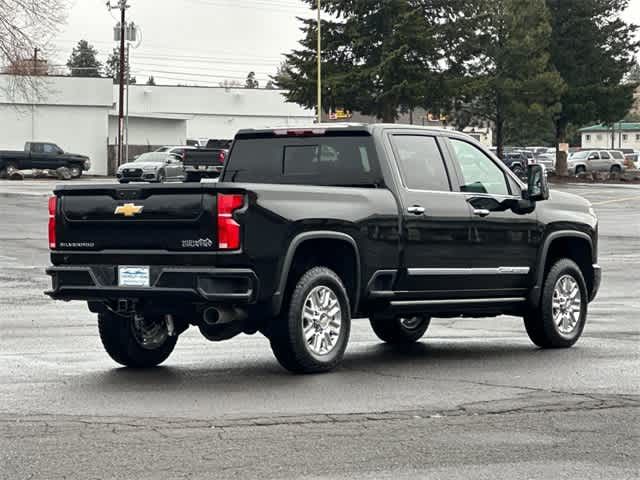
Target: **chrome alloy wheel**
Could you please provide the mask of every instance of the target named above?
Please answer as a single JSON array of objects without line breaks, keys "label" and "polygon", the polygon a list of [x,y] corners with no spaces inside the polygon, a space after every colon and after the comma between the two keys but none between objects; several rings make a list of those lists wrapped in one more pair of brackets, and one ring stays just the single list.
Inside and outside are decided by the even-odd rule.
[{"label": "chrome alloy wheel", "polygon": [[554,287],[552,303],[552,316],[558,332],[564,335],[571,335],[575,330],[579,323],[582,309],[581,295],[579,286],[575,279],[570,275],[564,275],[559,278]]},{"label": "chrome alloy wheel", "polygon": [[400,324],[405,328],[408,330],[414,330],[420,327],[423,321],[423,317],[417,316],[413,316],[415,317],[409,317],[407,318],[403,317],[399,318]]},{"label": "chrome alloy wheel", "polygon": [[304,340],[306,346],[310,353],[317,355],[327,355],[336,347],[341,333],[342,313],[340,303],[336,295],[332,289],[326,286],[321,285],[313,288],[306,298],[303,306],[302,319]]},{"label": "chrome alloy wheel", "polygon": [[168,331],[166,323],[163,318],[147,318],[139,316],[135,316],[131,322],[131,327],[133,335],[136,341],[143,349],[150,350],[154,350],[162,346],[168,338]]}]

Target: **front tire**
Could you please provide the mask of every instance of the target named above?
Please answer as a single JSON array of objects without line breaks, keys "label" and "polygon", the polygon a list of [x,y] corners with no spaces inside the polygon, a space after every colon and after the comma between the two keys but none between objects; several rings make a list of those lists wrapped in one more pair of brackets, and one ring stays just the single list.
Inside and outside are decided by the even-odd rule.
[{"label": "front tire", "polygon": [[397,317],[391,318],[374,316],[370,318],[371,327],[378,338],[383,341],[390,344],[408,344],[416,342],[422,337],[428,328],[431,320],[429,316]]},{"label": "front tire", "polygon": [[[131,317],[125,317],[110,312],[98,314],[98,324],[101,341],[106,351],[113,360],[122,365],[133,368],[147,368],[156,366],[166,360],[172,352],[177,342],[177,336],[169,336],[167,330],[165,322],[162,318],[151,318],[138,321]],[[140,322],[144,322],[141,326]]]},{"label": "front tire", "polygon": [[286,369],[294,373],[315,373],[326,372],[336,367],[342,359],[349,339],[351,319],[349,302],[345,287],[336,273],[326,267],[314,267],[306,272],[299,280],[294,288],[287,306],[280,317],[275,320],[270,336],[271,348],[279,363]]},{"label": "front tire", "polygon": [[83,168],[79,166],[71,166],[73,167],[69,167],[70,175],[71,173],[71,178],[75,179],[81,177],[83,173]]},{"label": "front tire", "polygon": [[588,294],[585,281],[581,271],[576,263],[568,259],[560,259],[552,266],[545,278],[539,307],[531,310],[525,314],[524,319],[525,328],[529,337],[534,344],[542,348],[568,348],[575,344],[582,334],[586,322],[588,301]]},{"label": "front tire", "polygon": [[58,178],[58,179],[62,180],[67,181],[72,179],[72,174],[70,169],[66,167],[61,167],[56,170],[56,174]]}]

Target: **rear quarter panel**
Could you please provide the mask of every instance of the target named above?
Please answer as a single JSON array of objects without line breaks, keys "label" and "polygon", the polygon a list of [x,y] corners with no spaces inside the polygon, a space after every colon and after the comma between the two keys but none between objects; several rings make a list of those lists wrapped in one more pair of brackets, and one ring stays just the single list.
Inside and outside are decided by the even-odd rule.
[{"label": "rear quarter panel", "polygon": [[218,255],[218,264],[222,267],[249,266],[255,270],[261,282],[261,300],[268,300],[276,291],[285,256],[294,238],[303,232],[328,231],[345,233],[354,239],[359,249],[361,272],[361,287],[365,285],[376,270],[397,268],[399,247],[399,220],[397,203],[388,189],[288,185],[221,183],[217,187],[222,190],[229,187],[246,189],[249,193],[249,208],[236,215],[243,228],[243,252],[239,255]]}]

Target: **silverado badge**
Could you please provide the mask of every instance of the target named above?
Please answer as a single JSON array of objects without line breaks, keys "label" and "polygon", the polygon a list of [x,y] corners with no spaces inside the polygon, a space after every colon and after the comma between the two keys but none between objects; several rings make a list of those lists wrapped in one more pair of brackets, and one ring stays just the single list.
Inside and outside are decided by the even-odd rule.
[{"label": "silverado badge", "polygon": [[132,203],[126,203],[126,204],[116,207],[114,214],[117,215],[122,215],[126,217],[132,217],[137,214],[141,213],[144,207],[142,206],[138,206]]}]

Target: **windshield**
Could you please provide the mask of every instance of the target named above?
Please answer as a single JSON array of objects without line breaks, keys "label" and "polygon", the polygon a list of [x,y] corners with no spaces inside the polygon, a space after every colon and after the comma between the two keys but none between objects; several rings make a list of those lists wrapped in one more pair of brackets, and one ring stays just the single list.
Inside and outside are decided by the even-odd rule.
[{"label": "windshield", "polygon": [[157,152],[147,152],[149,153],[144,153],[139,156],[135,161],[136,163],[141,162],[165,162],[168,157],[167,153]]}]

